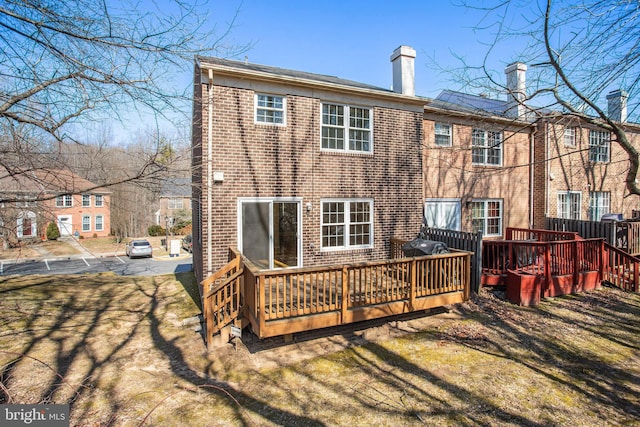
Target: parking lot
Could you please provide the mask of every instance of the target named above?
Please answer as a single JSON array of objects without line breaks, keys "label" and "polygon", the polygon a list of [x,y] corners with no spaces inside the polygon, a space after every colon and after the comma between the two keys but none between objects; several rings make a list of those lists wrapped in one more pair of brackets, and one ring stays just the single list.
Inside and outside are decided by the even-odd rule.
[{"label": "parking lot", "polygon": [[181,255],[176,257],[167,256],[150,258],[130,259],[124,256],[94,257],[78,257],[43,259],[37,259],[0,261],[0,276],[15,275],[54,274],[80,274],[110,272],[125,276],[141,276],[184,272],[192,270],[192,255]]}]

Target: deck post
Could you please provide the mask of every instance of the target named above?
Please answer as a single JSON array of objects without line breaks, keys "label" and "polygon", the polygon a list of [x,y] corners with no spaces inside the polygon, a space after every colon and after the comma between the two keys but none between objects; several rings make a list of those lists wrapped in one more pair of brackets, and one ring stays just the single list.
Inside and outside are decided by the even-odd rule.
[{"label": "deck post", "polygon": [[466,264],[465,273],[466,276],[464,282],[464,297],[465,301],[468,301],[470,297],[471,277],[471,254],[467,254],[467,255],[464,259]]},{"label": "deck post", "polygon": [[[213,318],[211,311],[211,300],[210,302],[211,297],[207,298],[205,297],[203,301],[204,314],[205,324],[205,340],[207,349],[211,349],[212,343]],[[206,289],[205,292],[206,295]]]},{"label": "deck post", "polygon": [[574,291],[582,290],[578,288],[579,284],[580,262],[578,255],[579,253],[578,246],[580,243],[580,241],[571,241],[572,246],[573,266],[573,286]]},{"label": "deck post", "polygon": [[[256,303],[259,323],[259,327],[258,336],[261,337],[265,330],[266,324],[266,316],[267,316],[265,300],[265,293],[264,276],[259,274],[257,283],[258,289],[258,300]],[[268,310],[271,310],[270,306]]]},{"label": "deck post", "polygon": [[348,267],[343,265],[342,272],[342,287],[341,310],[341,324],[345,324],[347,320],[348,308],[348,292],[349,288],[348,277]]},{"label": "deck post", "polygon": [[544,263],[544,268],[545,280],[546,284],[544,289],[542,289],[543,293],[539,296],[544,297],[547,292],[552,286],[552,273],[551,269],[550,250],[550,244],[545,242]]},{"label": "deck post", "polygon": [[410,276],[410,288],[409,292],[410,302],[410,307],[411,311],[415,311],[416,291],[417,265],[417,261],[414,257],[411,262],[410,271],[411,271]]}]

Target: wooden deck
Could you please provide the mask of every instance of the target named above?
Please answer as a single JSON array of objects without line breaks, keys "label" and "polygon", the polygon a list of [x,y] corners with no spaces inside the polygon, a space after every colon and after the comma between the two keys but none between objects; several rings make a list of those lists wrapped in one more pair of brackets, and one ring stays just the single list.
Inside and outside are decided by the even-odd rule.
[{"label": "wooden deck", "polygon": [[204,312],[207,328],[207,340],[222,327],[231,322],[249,325],[258,338],[264,338],[352,323],[377,318],[423,310],[464,301],[469,298],[470,280],[470,253],[466,252],[341,265],[263,271],[259,269],[236,251],[232,250],[229,264],[202,283]]}]

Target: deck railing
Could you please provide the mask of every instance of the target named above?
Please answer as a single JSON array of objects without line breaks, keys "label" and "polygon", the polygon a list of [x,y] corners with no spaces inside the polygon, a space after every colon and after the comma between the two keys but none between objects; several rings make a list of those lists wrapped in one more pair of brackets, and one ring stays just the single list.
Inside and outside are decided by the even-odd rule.
[{"label": "deck railing", "polygon": [[235,320],[240,316],[242,308],[244,271],[241,256],[238,251],[231,250],[229,255],[230,261],[224,267],[217,271],[202,282],[203,300],[203,311],[207,334],[207,345],[212,335],[217,332],[222,328]]},{"label": "deck railing", "polygon": [[493,275],[506,275],[508,270],[517,271],[523,271],[529,274],[545,276],[550,284],[551,276],[563,276],[582,273],[589,271],[600,271],[603,265],[602,254],[602,247],[604,243],[602,239],[586,239],[582,240],[546,241],[547,242],[510,240],[506,241],[484,241],[483,273]]},{"label": "deck railing", "polygon": [[[245,259],[245,302],[249,311],[247,314],[255,332],[260,337],[280,335],[402,313],[463,301],[469,297],[470,255],[467,251],[448,254],[342,265],[260,271],[249,261]],[[425,303],[425,299],[442,295],[450,296]]]},{"label": "deck railing", "polygon": [[615,286],[629,292],[638,292],[640,288],[639,286],[640,258],[630,255],[626,252],[611,245],[605,243],[604,248],[604,254],[605,264],[603,274],[603,279]]},{"label": "deck railing", "polygon": [[577,233],[573,232],[556,231],[539,229],[530,229],[507,227],[505,235],[505,240],[542,241],[544,242],[549,241],[577,240]]}]

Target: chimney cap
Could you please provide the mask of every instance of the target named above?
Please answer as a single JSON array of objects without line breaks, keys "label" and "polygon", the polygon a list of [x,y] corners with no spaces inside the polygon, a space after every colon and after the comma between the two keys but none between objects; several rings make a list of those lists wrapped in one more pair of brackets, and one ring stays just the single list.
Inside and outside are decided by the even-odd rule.
[{"label": "chimney cap", "polygon": [[625,98],[629,96],[627,92],[625,90],[621,89],[617,89],[609,92],[606,97],[608,100],[613,98],[624,97],[626,97]]},{"label": "chimney cap", "polygon": [[526,64],[522,62],[516,61],[506,66],[505,71],[505,73],[509,73],[515,71],[527,71],[527,67],[528,68]]},{"label": "chimney cap", "polygon": [[399,57],[401,56],[405,56],[413,58],[417,57],[416,56],[416,50],[409,46],[401,45],[393,51],[392,56],[391,54],[390,60],[393,61]]}]

